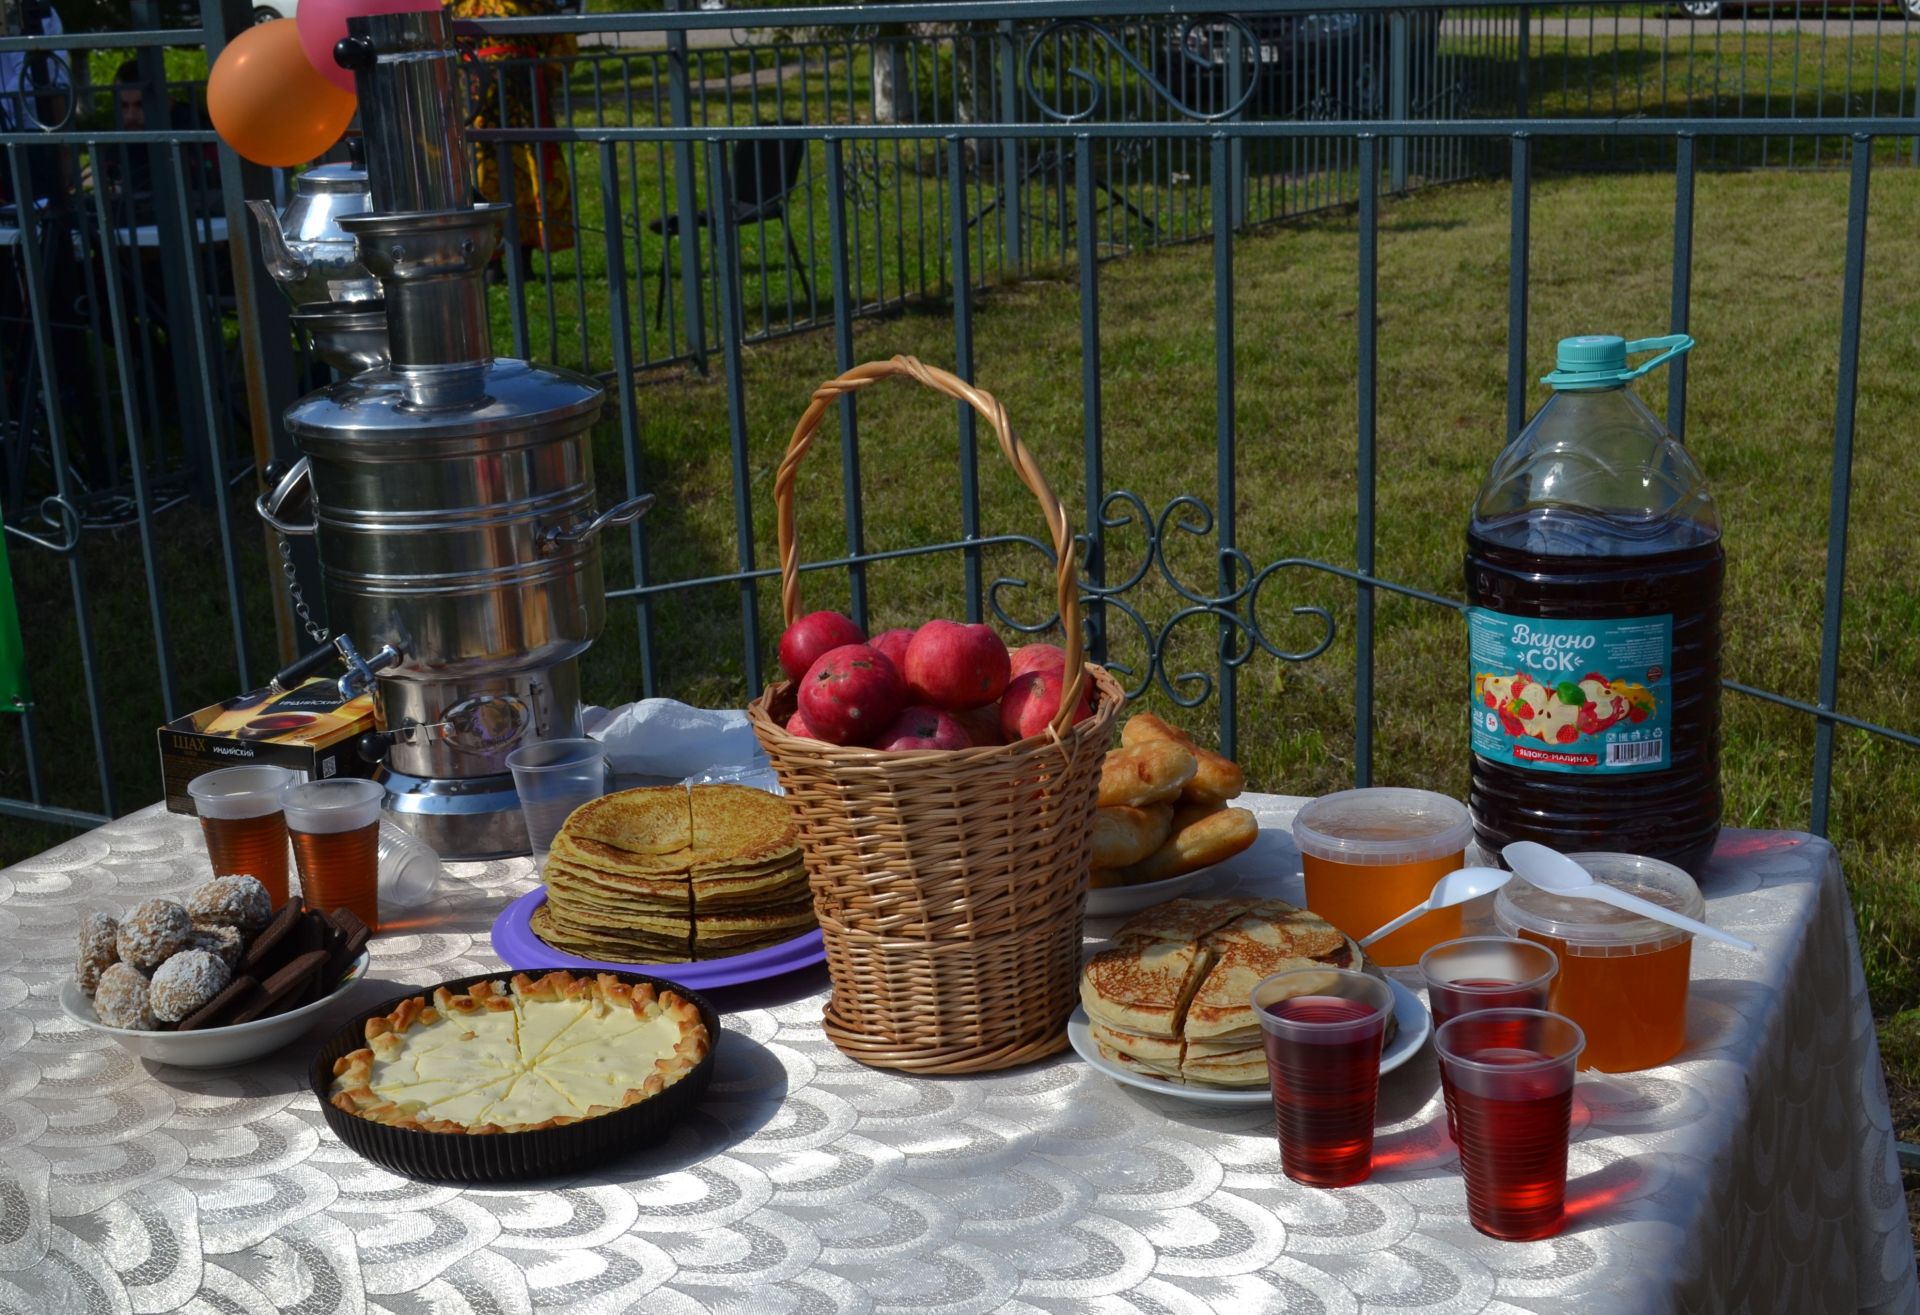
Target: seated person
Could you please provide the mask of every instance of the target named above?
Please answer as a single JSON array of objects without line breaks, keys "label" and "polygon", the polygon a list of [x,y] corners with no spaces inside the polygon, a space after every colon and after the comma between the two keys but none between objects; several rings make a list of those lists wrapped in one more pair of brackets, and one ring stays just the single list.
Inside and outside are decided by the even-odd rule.
[{"label": "seated person", "polygon": [[[112,190],[142,196],[152,193],[153,148],[143,144],[118,145],[105,138],[96,146],[97,171],[89,168],[82,185],[89,183],[96,172]],[[115,128],[125,131],[144,131],[150,127],[144,85],[137,62],[129,59],[117,68],[113,87]],[[215,191],[219,188],[218,151],[211,143],[159,148],[182,150],[186,185],[192,193]],[[197,131],[207,127],[204,112],[196,105],[172,100],[168,107],[168,127]]]}]

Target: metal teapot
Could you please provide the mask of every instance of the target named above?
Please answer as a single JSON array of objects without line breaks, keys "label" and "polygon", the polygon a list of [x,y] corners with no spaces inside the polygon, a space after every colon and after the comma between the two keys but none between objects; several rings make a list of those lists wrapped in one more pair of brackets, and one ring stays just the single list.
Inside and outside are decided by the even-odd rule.
[{"label": "metal teapot", "polygon": [[295,193],[284,214],[277,215],[269,201],[251,200],[246,203],[258,221],[267,269],[296,308],[321,303],[364,303],[369,310],[383,299],[381,286],[360,261],[354,237],[338,225],[340,217],[370,213],[374,208],[365,169],[357,164],[329,164],[310,169],[295,179]]}]

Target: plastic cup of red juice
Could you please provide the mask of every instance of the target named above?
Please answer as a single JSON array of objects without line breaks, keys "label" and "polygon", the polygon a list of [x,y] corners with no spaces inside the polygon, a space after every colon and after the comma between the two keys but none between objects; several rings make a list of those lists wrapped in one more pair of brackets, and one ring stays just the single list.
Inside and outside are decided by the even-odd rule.
[{"label": "plastic cup of red juice", "polygon": [[1554,951],[1534,942],[1503,936],[1474,936],[1444,942],[1423,953],[1419,966],[1427,987],[1429,1008],[1436,1029],[1462,1014],[1490,1008],[1547,1009],[1551,985],[1560,965]]},{"label": "plastic cup of red juice", "polygon": [[1381,1052],[1394,998],[1385,980],[1353,970],[1309,968],[1280,972],[1263,979],[1252,991],[1252,1004],[1264,1034],[1283,1172],[1292,1180],[1318,1187],[1348,1186],[1365,1180],[1370,1172]]},{"label": "plastic cup of red juice", "polygon": [[1437,1030],[1434,1043],[1441,1070],[1452,1092],[1451,1113],[1472,1226],[1490,1236],[1505,1240],[1534,1240],[1557,1234],[1563,1223],[1572,1095],[1576,1064],[1585,1039],[1579,1026],[1559,1015],[1533,1009],[1492,1009],[1460,1015]]}]

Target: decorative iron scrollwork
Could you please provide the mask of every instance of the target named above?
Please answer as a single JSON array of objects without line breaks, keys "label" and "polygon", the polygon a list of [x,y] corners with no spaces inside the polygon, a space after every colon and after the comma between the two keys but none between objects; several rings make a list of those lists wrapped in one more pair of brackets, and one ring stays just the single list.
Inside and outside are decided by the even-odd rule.
[{"label": "decorative iron scrollwork", "polygon": [[[1035,78],[1035,61],[1044,44],[1070,33],[1084,34],[1104,44],[1167,105],[1186,118],[1209,122],[1233,118],[1253,100],[1261,71],[1260,40],[1244,19],[1231,14],[1185,15],[1172,30],[1169,44],[1173,53],[1196,68],[1212,71],[1220,69],[1212,53],[1217,43],[1205,35],[1203,29],[1230,29],[1248,55],[1244,62],[1245,85],[1240,95],[1221,109],[1207,110],[1188,104],[1130,49],[1122,37],[1103,24],[1084,18],[1059,19],[1037,30],[1027,40],[1022,67],[1027,96],[1043,115],[1058,122],[1071,123],[1091,120],[1103,103],[1107,91],[1100,78],[1081,64],[1069,64],[1062,73],[1066,81],[1079,84],[1090,91],[1089,104],[1076,111],[1048,101]],[[1237,43],[1229,41],[1226,48],[1233,51]]]},{"label": "decorative iron scrollwork", "polygon": [[[1272,640],[1260,616],[1261,594],[1273,576],[1290,569],[1327,570],[1327,565],[1303,558],[1284,558],[1259,567],[1238,547],[1216,549],[1223,584],[1207,590],[1182,579],[1167,554],[1182,534],[1201,540],[1215,535],[1216,517],[1205,501],[1193,495],[1176,496],[1156,516],[1139,495],[1122,489],[1105,495],[1096,514],[1105,550],[1113,546],[1107,532],[1139,529],[1144,539],[1137,562],[1108,585],[1082,581],[1082,600],[1091,632],[1112,624],[1116,618],[1136,633],[1148,659],[1143,671],[1109,659],[1108,669],[1129,680],[1128,697],[1138,697],[1156,682],[1177,706],[1195,707],[1213,696],[1215,678],[1205,671],[1171,671],[1167,664],[1169,643],[1180,628],[1197,618],[1210,618],[1217,629],[1221,663],[1238,669],[1260,652],[1287,663],[1308,661],[1327,651],[1336,636],[1336,622],[1326,607],[1293,604],[1289,616],[1317,618],[1319,632],[1304,648],[1288,649]],[[987,591],[988,606],[995,620],[1021,634],[1040,634],[1059,623],[1057,611],[1037,621],[1019,621],[1009,612],[1007,591],[1029,588],[1030,580],[1005,575],[994,580]],[[1183,604],[1156,627],[1130,595],[1156,574]],[[1034,548],[1051,568],[1052,552],[1037,540],[1013,536]],[[1084,561],[1091,544],[1091,535],[1076,535],[1077,550]]]}]

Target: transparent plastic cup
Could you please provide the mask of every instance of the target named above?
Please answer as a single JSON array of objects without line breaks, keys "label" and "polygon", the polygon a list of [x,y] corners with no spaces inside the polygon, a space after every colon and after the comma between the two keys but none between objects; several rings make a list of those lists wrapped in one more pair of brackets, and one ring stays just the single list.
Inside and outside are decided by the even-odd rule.
[{"label": "transparent plastic cup", "polygon": [[207,844],[214,877],[249,874],[262,883],[276,909],[288,899],[288,837],[282,802],[284,790],[296,780],[294,772],[266,764],[221,768],[193,779],[187,786]]},{"label": "transparent plastic cup", "polygon": [[[1480,936],[1457,939],[1435,946],[1420,957],[1420,968],[1427,987],[1429,1010],[1436,1028],[1463,1014],[1494,1008],[1548,1009],[1551,986],[1560,963],[1553,951],[1537,943],[1508,937]],[[1456,1134],[1452,1092],[1443,1068],[1441,1082],[1450,1136]]]},{"label": "transparent plastic cup", "polygon": [[1365,1180],[1370,1174],[1381,1053],[1393,999],[1389,985],[1375,976],[1342,969],[1295,969],[1263,978],[1252,992],[1252,1006],[1263,1028],[1283,1172],[1292,1180],[1319,1187],[1348,1186]]},{"label": "transparent plastic cup", "polygon": [[1430,949],[1420,958],[1420,968],[1428,991],[1429,1007],[1436,1028],[1462,1014],[1490,1008],[1547,1009],[1552,982],[1560,966],[1555,952],[1539,943],[1500,936],[1476,936],[1447,941]]},{"label": "transparent plastic cup", "polygon": [[1440,1068],[1452,1092],[1451,1112],[1472,1225],[1484,1234],[1504,1240],[1534,1240],[1557,1234],[1563,1222],[1572,1096],[1577,1060],[1586,1040],[1579,1026],[1557,1014],[1531,1009],[1488,1009],[1460,1015],[1436,1031],[1434,1044]]},{"label": "transparent plastic cup", "polygon": [[380,906],[399,909],[414,908],[429,902],[436,894],[442,870],[438,854],[428,845],[389,822],[383,820],[379,826],[377,846],[378,892]]},{"label": "transparent plastic cup", "polygon": [[372,929],[378,929],[378,845],[381,802],[385,793],[383,785],[366,779],[338,778],[289,786],[282,798],[306,905],[325,911],[346,907]]},{"label": "transparent plastic cup", "polygon": [[[1456,800],[1430,791],[1388,787],[1372,787],[1338,792],[1309,801],[1295,816],[1292,833],[1302,859],[1307,907],[1350,936],[1363,938],[1429,897],[1436,882],[1465,865],[1465,851],[1474,831],[1468,809]],[[1462,910],[1457,907],[1432,910],[1368,947],[1373,961],[1384,966],[1411,966],[1428,947],[1462,934]]]},{"label": "transparent plastic cup", "polygon": [[515,781],[536,866],[543,870],[552,841],[569,815],[580,805],[607,793],[609,772],[605,747],[601,742],[586,738],[543,741],[514,751],[505,759]]}]

